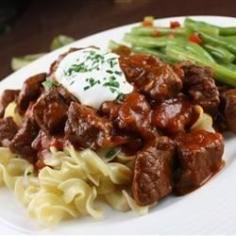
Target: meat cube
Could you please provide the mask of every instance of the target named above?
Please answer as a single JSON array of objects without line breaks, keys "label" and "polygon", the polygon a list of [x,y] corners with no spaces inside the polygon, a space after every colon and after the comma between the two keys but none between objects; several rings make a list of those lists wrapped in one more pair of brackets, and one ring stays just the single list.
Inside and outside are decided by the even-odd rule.
[{"label": "meat cube", "polygon": [[202,185],[217,172],[221,169],[222,165],[222,158],[224,147],[222,134],[218,133],[211,133],[203,130],[199,130],[191,133],[184,133],[178,136],[176,140],[177,144],[178,156],[178,164],[179,166],[176,171],[175,180],[175,185],[174,190],[176,194],[181,195],[185,194],[194,190]]},{"label": "meat cube", "polygon": [[10,141],[12,140],[17,132],[18,128],[17,126],[11,117],[6,117],[8,118],[0,119],[0,142],[1,146],[5,146],[5,147],[9,146]]},{"label": "meat cube", "polygon": [[121,103],[120,103],[116,101],[109,101],[105,102],[101,105],[100,110],[99,112],[103,115],[105,115],[108,119],[112,121],[117,118],[119,112],[120,106],[121,108]]},{"label": "meat cube", "polygon": [[179,97],[169,99],[164,101],[160,104],[154,108],[154,110],[152,114],[152,124],[163,131],[169,134],[175,134],[179,132],[183,132],[187,130],[196,120],[198,117],[198,115],[194,108],[194,106],[187,100],[183,97],[179,96]]},{"label": "meat cube", "polygon": [[68,113],[68,119],[66,123],[65,130],[65,135],[68,140],[78,148],[89,148],[96,149],[100,147],[109,147],[111,144],[112,125],[111,122],[104,118],[98,116],[95,111],[91,108],[83,106],[78,103],[72,102],[69,108]]},{"label": "meat cube", "polygon": [[31,146],[31,145],[33,141],[36,137],[38,133],[39,129],[37,125],[34,121],[34,120],[28,118],[24,120],[24,121],[21,128],[18,131],[15,136],[12,140],[9,146],[9,147],[11,151],[21,155],[23,157],[27,159],[32,162],[34,161],[36,157],[36,153],[34,149]]},{"label": "meat cube", "polygon": [[34,165],[35,169],[39,170],[46,166],[45,159],[46,158],[49,156],[50,156],[50,150],[49,152],[50,147],[54,147],[58,150],[63,150],[65,142],[64,138],[65,137],[61,135],[57,136],[49,136],[44,132],[41,129],[38,134],[31,144],[32,148],[36,151],[37,155],[36,159],[34,161]]},{"label": "meat cube", "polygon": [[203,107],[204,111],[208,113],[213,114],[217,111],[220,100],[219,96],[219,92],[214,80],[212,71],[208,68],[205,67],[188,64],[187,64],[183,66],[184,73],[185,75],[183,80],[184,84],[184,89],[185,93],[189,95],[195,104],[201,105]]},{"label": "meat cube", "polygon": [[20,90],[10,90],[6,89],[8,90],[4,90],[1,96],[0,103],[0,117],[3,117],[5,110],[5,109],[8,105],[10,103],[16,100],[19,94]]},{"label": "meat cube", "polygon": [[30,103],[31,102],[36,100],[40,95],[43,90],[42,82],[45,81],[46,77],[46,73],[42,73],[30,77],[25,81],[19,95],[18,100],[18,106],[20,114],[24,114],[24,113],[27,109]]},{"label": "meat cube", "polygon": [[120,45],[120,46],[113,49],[112,48],[112,52],[117,54],[121,56],[128,56],[132,54],[132,50],[131,48],[124,45]]},{"label": "meat cube", "polygon": [[178,94],[178,93],[182,88],[182,81],[179,77],[174,71],[171,66],[165,64],[154,57],[149,55],[135,54],[128,56],[120,56],[120,65],[122,69],[125,74],[128,81],[133,84],[138,91],[157,101],[161,101],[168,98],[172,97]]},{"label": "meat cube", "polygon": [[227,128],[231,131],[236,132],[236,89],[229,89],[221,93],[222,101],[223,111],[222,111]]},{"label": "meat cube", "polygon": [[58,86],[56,89],[59,94],[63,99],[65,104],[69,106],[72,101],[77,102],[78,102],[78,99],[75,97],[68,91],[63,87],[62,86]]},{"label": "meat cube", "polygon": [[146,100],[144,96],[136,92],[133,92],[125,97],[123,102],[119,103],[115,102],[106,102],[102,105],[101,109],[104,114],[121,130],[137,134],[146,139],[153,137],[153,133],[151,125],[151,110],[150,106]]},{"label": "meat cube", "polygon": [[65,141],[63,136],[62,135],[56,136],[49,136],[44,132],[41,130],[40,130],[37,136],[32,143],[31,147],[38,151],[48,150],[52,145],[54,147],[58,150],[63,150],[64,145]]},{"label": "meat cube", "polygon": [[134,174],[132,184],[132,190],[133,196],[136,201],[139,205],[148,205],[156,202],[172,192],[172,176],[173,160],[175,149],[173,142],[168,138],[163,136],[154,141],[139,152],[138,153],[135,161],[134,170]]},{"label": "meat cube", "polygon": [[33,116],[36,122],[41,129],[48,134],[53,134],[64,131],[64,126],[67,118],[67,114],[68,106],[65,102],[64,98],[60,95],[56,88],[55,88],[48,91],[41,95],[33,107]]},{"label": "meat cube", "polygon": [[115,121],[120,129],[122,129],[140,134],[143,136],[148,135],[150,128],[151,130],[150,123],[150,118],[151,109],[149,105],[144,96],[138,93],[135,92],[130,94],[126,97],[119,110],[118,115]]},{"label": "meat cube", "polygon": [[46,133],[44,131],[40,130],[36,137],[33,141],[31,145],[33,149],[37,150],[38,151],[46,149],[49,149],[50,145],[50,137],[48,137]]}]

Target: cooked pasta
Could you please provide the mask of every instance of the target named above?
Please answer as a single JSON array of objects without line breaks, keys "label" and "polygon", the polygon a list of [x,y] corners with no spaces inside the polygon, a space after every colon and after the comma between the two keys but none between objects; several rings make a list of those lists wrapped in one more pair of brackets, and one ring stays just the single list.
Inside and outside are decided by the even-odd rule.
[{"label": "cooked pasta", "polygon": [[202,107],[198,105],[197,106],[196,104],[195,109],[199,115],[199,116],[195,123],[192,125],[191,130],[205,130],[209,132],[215,132],[214,128],[213,127],[213,121],[211,116],[204,112]]},{"label": "cooked pasta", "polygon": [[22,118],[18,112],[16,110],[17,105],[16,102],[12,102],[10,103],[9,103],[5,110],[4,114],[4,118],[8,117],[12,117],[16,124],[19,125],[22,123]]},{"label": "cooked pasta", "polygon": [[55,224],[64,219],[71,218],[75,218],[84,215],[89,215],[95,218],[101,218],[104,212],[96,206],[98,201],[103,199],[113,208],[117,210],[124,211],[131,209],[141,214],[147,212],[148,207],[139,207],[125,191],[126,186],[130,184],[132,174],[130,169],[126,166],[120,163],[113,162],[107,163],[102,160],[96,153],[88,149],[78,152],[72,146],[68,146],[64,151],[58,151],[54,148],[51,149],[45,162],[52,167],[47,166],[40,170],[37,177],[33,172],[33,166],[23,159],[21,159],[6,148],[0,148],[0,177],[1,183],[6,185],[9,189],[13,190],[21,203],[26,206],[29,215],[43,223],[48,225]]}]

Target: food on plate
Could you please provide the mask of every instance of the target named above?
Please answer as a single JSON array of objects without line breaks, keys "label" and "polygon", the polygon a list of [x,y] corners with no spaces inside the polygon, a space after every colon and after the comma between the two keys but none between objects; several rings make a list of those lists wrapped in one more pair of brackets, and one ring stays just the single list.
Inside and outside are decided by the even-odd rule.
[{"label": "food on plate", "polygon": [[220,27],[204,22],[198,21],[188,18],[186,18],[182,26],[178,21],[170,22],[170,27],[162,27],[156,26],[154,21],[148,20],[149,24],[146,24],[145,18],[143,24],[133,27],[130,32],[125,34],[124,41],[132,45],[132,49],[135,51],[151,54],[158,57],[164,61],[170,63],[176,62],[189,61],[204,66],[210,67],[214,75],[215,79],[221,82],[232,86],[236,86],[235,56],[236,50],[235,42],[236,27]]},{"label": "food on plate", "polygon": [[[157,33],[150,18],[144,22],[142,27],[137,27],[132,30],[131,36],[133,40],[131,47],[114,44],[110,52],[96,47],[73,48],[61,55],[52,64],[48,73],[37,74],[27,78],[20,90],[5,90],[0,100],[0,182],[12,190],[26,208],[30,216],[46,224],[54,224],[63,220],[87,215],[97,218],[103,217],[102,203],[106,203],[116,210],[123,211],[132,210],[140,214],[144,214],[157,203],[170,194],[183,195],[195,190],[204,184],[224,166],[223,158],[224,146],[223,131],[236,131],[235,123],[236,117],[234,106],[236,99],[233,77],[219,79],[226,84],[217,81],[218,75],[215,70],[215,61],[210,68],[187,57],[180,61],[167,61],[169,54],[158,49],[146,49],[146,43],[140,51],[133,45],[145,42],[144,37],[148,37],[149,46],[158,39],[158,47],[166,47],[167,38],[175,32],[177,37],[184,37],[190,28],[194,31],[202,29],[204,33],[218,35],[233,32],[199,22],[186,20],[186,26],[182,27],[176,22],[172,22],[170,28],[161,28]],[[205,52],[199,45],[199,52]],[[203,54],[207,57],[212,58],[209,54]]]}]

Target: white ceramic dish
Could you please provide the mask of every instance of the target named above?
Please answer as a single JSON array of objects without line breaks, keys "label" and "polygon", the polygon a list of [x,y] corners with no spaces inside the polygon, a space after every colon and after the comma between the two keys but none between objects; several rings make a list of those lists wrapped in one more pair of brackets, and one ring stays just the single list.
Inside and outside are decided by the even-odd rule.
[{"label": "white ceramic dish", "polygon": [[[236,189],[235,185],[236,181],[236,137],[226,137],[224,158],[226,162],[225,168],[201,188],[183,197],[168,197],[159,203],[148,215],[142,216],[137,216],[132,213],[121,213],[108,209],[103,220],[96,221],[90,218],[77,219],[69,222],[65,222],[52,229],[45,229],[37,225],[37,223],[27,217],[25,209],[16,201],[12,193],[3,188],[0,189],[0,234],[5,233],[29,233],[36,234],[40,233],[61,234],[147,234],[151,233],[154,234],[236,234],[236,226],[235,222],[236,216]],[[24,80],[29,76],[39,72],[48,71],[49,66],[57,57],[61,53],[72,47],[81,47],[94,45],[105,48],[110,39],[121,41],[123,34],[128,31],[134,25],[129,25],[110,30],[87,37],[61,49],[54,51],[4,79],[0,84],[0,93],[7,88],[20,88]],[[212,16],[194,16],[193,18],[222,26],[236,26],[236,18]],[[174,17],[156,20],[160,26],[164,26],[168,25],[170,20],[184,21],[184,17]]]}]

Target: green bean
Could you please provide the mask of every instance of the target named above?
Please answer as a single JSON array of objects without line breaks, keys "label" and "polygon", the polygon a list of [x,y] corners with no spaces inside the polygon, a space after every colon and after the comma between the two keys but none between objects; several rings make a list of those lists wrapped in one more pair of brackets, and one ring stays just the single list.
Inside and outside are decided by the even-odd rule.
[{"label": "green bean", "polygon": [[161,52],[155,49],[146,48],[140,47],[133,47],[133,49],[132,47],[133,51],[142,53],[146,53],[157,57],[161,59],[163,61],[167,63],[171,63],[176,62],[172,60],[163,52]]},{"label": "green bean", "polygon": [[224,63],[229,63],[235,60],[235,55],[231,53],[231,52],[226,49],[221,47],[208,44],[205,44],[204,46],[208,51],[210,53],[221,62]]},{"label": "green bean", "polygon": [[232,70],[236,71],[236,65],[231,63],[227,63],[229,64],[223,64],[224,66]]},{"label": "green bean", "polygon": [[175,60],[179,62],[184,61],[192,61],[197,62],[199,61],[199,57],[190,52],[186,51],[183,47],[179,47],[178,45],[168,45],[166,48],[166,52],[167,56],[168,56],[173,60]]},{"label": "green bean", "polygon": [[211,62],[215,62],[215,61],[211,55],[203,48],[199,45],[195,43],[190,42],[186,39],[182,38],[176,38],[169,40],[168,45],[175,45],[183,47],[186,50],[193,53],[194,54],[199,56],[204,60]]},{"label": "green bean", "polygon": [[145,47],[149,48],[164,47],[167,45],[168,41],[168,37],[164,36],[160,37],[156,37],[142,36],[138,36],[129,34],[125,34],[124,39],[124,41],[129,43],[135,46]]},{"label": "green bean", "polygon": [[186,43],[185,47],[187,51],[191,52],[196,55],[202,58],[202,60],[206,60],[206,61],[214,63],[215,61],[211,55],[203,48],[199,45],[195,43],[187,42],[189,43]]},{"label": "green bean", "polygon": [[233,41],[231,42],[236,42],[236,35],[232,35],[234,36],[225,36],[223,37],[227,40]]},{"label": "green bean", "polygon": [[222,38],[228,42],[236,45],[236,36],[222,36]]},{"label": "green bean", "polygon": [[185,61],[191,61],[197,64],[210,67],[213,71],[216,77],[216,79],[224,83],[234,86],[236,86],[236,71],[234,71],[224,66],[220,65],[216,63],[211,63],[204,60],[198,56],[186,51],[184,48],[179,47],[175,45],[168,45],[166,49],[166,54],[173,60],[180,61],[178,62]]},{"label": "green bean", "polygon": [[211,45],[220,46],[229,50],[230,52],[235,53],[236,53],[236,44],[233,43],[228,40],[225,39],[225,37],[217,36],[212,36],[212,35],[201,32],[200,31],[200,35],[203,39],[204,43],[211,44]]},{"label": "green bean", "polygon": [[236,71],[228,68],[224,66],[218,64],[214,64],[213,67],[213,72],[214,70],[216,75],[218,79],[218,80],[224,83],[231,85],[235,87],[236,85]]},{"label": "green bean", "polygon": [[131,33],[132,34],[136,35],[149,36],[170,35],[168,34],[184,35],[186,34],[186,30],[185,28],[181,28],[179,27],[174,29],[167,27],[147,27],[140,26],[132,28]]},{"label": "green bean", "polygon": [[176,37],[172,38],[169,38],[168,40],[168,44],[178,45],[182,45],[182,46],[186,45],[187,41],[188,42],[186,38],[184,37]]},{"label": "green bean", "polygon": [[236,35],[236,27],[219,27],[219,34],[224,36],[231,35]]},{"label": "green bean", "polygon": [[192,31],[196,31],[197,32],[199,31],[210,34],[211,35],[219,35],[219,31],[220,31],[219,27],[209,24],[205,22],[200,21],[196,21],[192,19],[188,18],[186,18],[184,22],[184,26],[188,29]]}]

